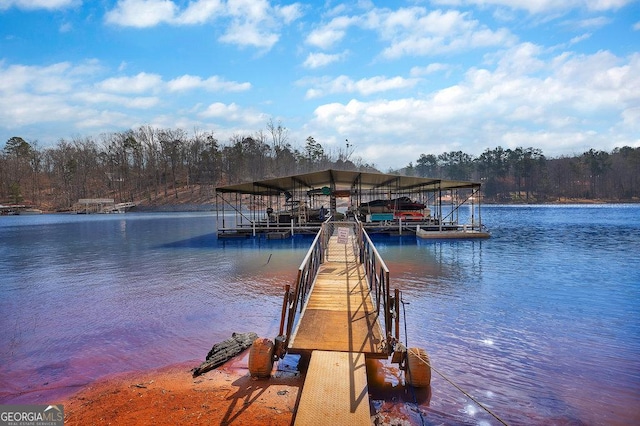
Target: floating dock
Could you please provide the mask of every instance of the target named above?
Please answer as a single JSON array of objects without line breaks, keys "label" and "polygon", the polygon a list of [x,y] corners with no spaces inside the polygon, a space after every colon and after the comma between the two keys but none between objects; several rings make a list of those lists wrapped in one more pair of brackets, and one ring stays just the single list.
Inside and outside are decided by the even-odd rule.
[{"label": "floating dock", "polygon": [[396,235],[415,234],[418,225],[424,228],[436,226],[445,230],[461,226],[461,220],[470,220],[467,226],[478,231],[482,230],[480,183],[475,182],[330,169],[322,171],[217,187],[216,192],[216,203],[217,235],[222,238],[230,234],[238,234],[246,236],[272,235],[279,232],[289,231],[291,236],[298,234],[316,234],[327,217],[337,221],[357,218],[369,232]]},{"label": "floating dock", "polygon": [[342,227],[329,237],[323,261],[318,270],[316,279],[311,288],[309,297],[303,308],[297,327],[289,342],[288,353],[312,354],[295,419],[295,426],[324,424],[341,425],[371,425],[365,357],[388,358],[388,352],[383,340],[383,333],[378,314],[371,295],[364,265],[359,263],[358,248],[355,234],[351,228]]}]

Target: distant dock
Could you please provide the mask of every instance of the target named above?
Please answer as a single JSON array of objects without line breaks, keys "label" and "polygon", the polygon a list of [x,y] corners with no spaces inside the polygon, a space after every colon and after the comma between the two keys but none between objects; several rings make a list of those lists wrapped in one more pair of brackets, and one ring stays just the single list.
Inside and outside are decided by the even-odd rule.
[{"label": "distant dock", "polygon": [[[340,220],[358,219],[369,233],[378,233],[394,235],[415,235],[418,229],[444,232],[462,229],[480,232],[486,232],[482,223],[480,183],[419,177],[337,170],[323,171],[232,185],[216,187],[217,236],[221,238],[240,236],[251,237],[265,235],[269,238],[286,238],[299,234],[315,235],[325,219]],[[461,223],[461,209],[466,217],[470,216],[467,223]],[[462,234],[453,232],[449,236],[454,238]]]}]

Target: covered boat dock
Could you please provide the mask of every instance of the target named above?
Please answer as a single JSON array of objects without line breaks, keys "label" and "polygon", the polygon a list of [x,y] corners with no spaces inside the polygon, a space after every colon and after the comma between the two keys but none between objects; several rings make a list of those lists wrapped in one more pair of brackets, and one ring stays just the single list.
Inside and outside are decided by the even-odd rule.
[{"label": "covered boat dock", "polygon": [[[346,220],[357,217],[369,233],[397,234],[436,231],[482,231],[480,183],[388,174],[328,169],[321,171],[225,186],[216,187],[216,212],[219,238],[256,236],[264,234],[269,238],[286,238],[299,233],[316,234],[325,220]],[[466,223],[460,223],[460,213],[463,206],[471,211]]]}]

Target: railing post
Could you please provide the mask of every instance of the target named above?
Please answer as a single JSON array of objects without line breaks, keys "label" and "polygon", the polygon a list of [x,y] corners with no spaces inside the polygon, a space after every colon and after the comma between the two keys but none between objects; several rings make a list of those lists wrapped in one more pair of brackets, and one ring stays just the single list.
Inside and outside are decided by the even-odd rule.
[{"label": "railing post", "polygon": [[400,304],[399,297],[399,290],[395,288],[394,293],[394,298],[395,304],[394,308],[395,314],[395,337],[396,341],[399,341],[400,337],[400,323],[399,316],[400,318],[399,309]]},{"label": "railing post", "polygon": [[284,329],[285,320],[287,308],[289,301],[290,286],[288,283],[285,287],[285,295],[283,301],[282,309],[281,314],[281,319],[279,331],[279,336],[283,335]]}]

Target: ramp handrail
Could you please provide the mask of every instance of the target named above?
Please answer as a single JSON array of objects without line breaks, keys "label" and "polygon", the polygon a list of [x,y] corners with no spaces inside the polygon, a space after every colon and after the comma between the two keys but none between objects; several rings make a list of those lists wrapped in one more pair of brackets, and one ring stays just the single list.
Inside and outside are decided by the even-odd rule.
[{"label": "ramp handrail", "polygon": [[[295,321],[298,307],[301,312],[312,285],[315,279],[320,265],[324,258],[324,252],[326,248],[326,243],[322,241],[326,232],[325,222],[321,227],[303,260],[298,270],[295,286],[293,292],[288,284],[285,289],[285,294],[283,302],[279,335],[276,339],[277,345],[283,345],[283,348],[276,347],[276,352],[282,352],[277,355],[283,355],[282,350],[286,351]],[[286,335],[285,332],[285,323],[286,325]]]},{"label": "ramp handrail", "polygon": [[[393,298],[390,292],[390,273],[386,264],[371,240],[362,223],[356,218],[358,233],[359,261],[363,265],[376,306],[376,310],[380,316],[381,311],[384,315],[384,330],[387,341],[387,351],[392,352],[394,344],[393,337],[397,341],[399,338],[399,317],[397,314],[399,310],[399,299],[396,293]],[[392,333],[392,329],[395,319],[394,333]]]}]

